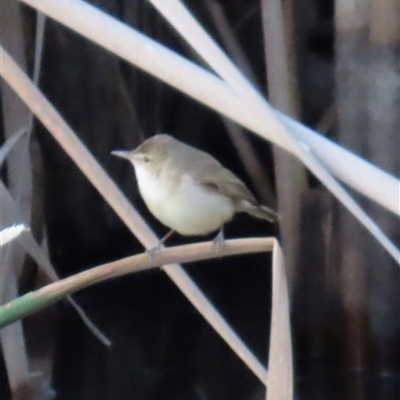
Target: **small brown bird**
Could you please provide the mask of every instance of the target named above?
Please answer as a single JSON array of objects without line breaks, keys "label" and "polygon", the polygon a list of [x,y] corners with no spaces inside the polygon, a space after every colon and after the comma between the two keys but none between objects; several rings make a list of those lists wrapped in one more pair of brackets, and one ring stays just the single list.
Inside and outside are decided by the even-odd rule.
[{"label": "small brown bird", "polygon": [[140,193],[150,212],[161,222],[166,226],[182,235],[191,236],[208,234],[222,228],[224,224],[230,221],[236,212],[245,212],[255,217],[272,222],[276,221],[277,215],[273,210],[257,203],[256,199],[243,182],[210,155],[178,140],[167,134],[157,134],[147,140],[132,151],[112,151],[113,155],[128,159],[134,167]]}]

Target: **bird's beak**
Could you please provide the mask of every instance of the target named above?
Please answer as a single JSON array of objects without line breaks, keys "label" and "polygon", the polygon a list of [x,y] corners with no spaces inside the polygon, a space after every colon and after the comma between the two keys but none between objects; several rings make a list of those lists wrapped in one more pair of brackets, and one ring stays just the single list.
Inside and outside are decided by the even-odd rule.
[{"label": "bird's beak", "polygon": [[123,158],[130,160],[131,151],[121,150],[115,150],[117,151],[112,151],[111,154],[118,157]]}]

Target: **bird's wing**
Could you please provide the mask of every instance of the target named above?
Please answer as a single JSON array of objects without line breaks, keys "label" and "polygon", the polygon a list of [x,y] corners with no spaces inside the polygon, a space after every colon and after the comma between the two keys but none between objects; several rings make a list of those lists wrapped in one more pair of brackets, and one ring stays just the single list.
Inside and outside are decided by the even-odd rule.
[{"label": "bird's wing", "polygon": [[243,200],[247,200],[252,204],[256,204],[256,200],[252,194],[242,182],[238,180],[232,181],[223,181],[225,182],[218,181],[212,177],[209,179],[205,179],[199,182],[201,185],[208,190],[231,198],[234,202],[238,202]]},{"label": "bird's wing", "polygon": [[201,173],[197,173],[198,169],[190,171],[190,177],[207,190],[216,193],[230,197],[234,202],[244,200],[246,200],[253,204],[257,203],[253,195],[242,181],[230,171],[222,166],[218,161],[211,157],[210,157],[201,169]]}]

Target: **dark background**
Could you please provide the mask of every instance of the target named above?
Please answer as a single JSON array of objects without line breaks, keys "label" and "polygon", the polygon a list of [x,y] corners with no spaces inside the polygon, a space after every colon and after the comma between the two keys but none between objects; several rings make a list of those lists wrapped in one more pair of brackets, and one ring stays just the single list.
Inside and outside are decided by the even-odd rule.
[{"label": "dark background", "polygon": [[[39,353],[49,345],[53,350],[53,387],[59,400],[126,400],[190,400],[256,400],[265,398],[264,387],[203,319],[163,272],[154,270],[123,277],[79,292],[75,297],[93,320],[114,343],[108,350],[93,337],[66,301],[60,303],[42,317],[50,323],[37,327],[38,316],[25,320],[28,344]],[[111,156],[110,150],[133,148],[154,133],[166,132],[212,154],[244,180],[255,191],[219,117],[215,113],[135,68],[55,22],[48,19],[40,87],[89,149],[160,236],[167,232],[147,211],[139,195],[131,166]],[[60,275],[65,277],[96,265],[141,252],[143,248],[63,151],[40,124],[35,124],[35,133],[43,160],[42,201],[51,257]],[[386,369],[376,359],[366,363],[361,370],[346,365],[339,294],[332,296],[320,291],[323,280],[306,274],[294,295],[293,318],[296,394],[297,399],[349,399],[392,400],[400,398],[400,345],[394,346]],[[185,268],[260,360],[266,365],[269,340],[271,281],[270,256],[258,255],[195,263]],[[334,98],[334,47],[333,0],[294,1],[296,28],[296,56],[301,104],[301,120],[314,127]],[[187,57],[202,63],[148,2],[136,0],[99,0],[92,3],[130,25]],[[237,36],[257,75],[261,90],[266,94],[265,71],[259,1],[251,0],[224,1],[220,1]],[[225,237],[279,236],[279,227],[240,214],[226,228]],[[273,184],[274,178],[271,145],[249,133],[249,138]],[[218,35],[202,2],[192,0],[185,3],[218,41]],[[317,252],[319,244],[306,234],[314,221],[307,220],[302,223],[305,242]],[[33,11],[24,7],[27,38],[34,28]],[[320,297],[304,306],[302,296],[311,286]],[[34,274],[27,274],[20,291],[29,290],[35,282]],[[174,236],[167,244],[174,245],[195,240]],[[319,184],[310,176],[310,189],[320,190]],[[29,58],[32,54],[28,39],[27,52]],[[328,133],[335,136],[335,126]]]}]

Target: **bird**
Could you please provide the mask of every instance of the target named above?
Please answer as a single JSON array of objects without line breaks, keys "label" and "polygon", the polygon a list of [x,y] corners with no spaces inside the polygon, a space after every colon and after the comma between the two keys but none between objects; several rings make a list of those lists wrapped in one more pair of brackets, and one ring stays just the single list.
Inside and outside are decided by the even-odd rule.
[{"label": "bird", "polygon": [[223,240],[223,226],[230,221],[236,213],[243,212],[257,218],[271,222],[275,222],[279,216],[274,210],[258,203],[254,196],[242,181],[238,177],[209,154],[185,143],[168,134],[162,133],[150,137],[132,151],[121,150],[111,151],[112,155],[129,160],[133,165],[140,194],[149,210],[160,222],[171,230],[165,238],[176,232],[184,236],[202,236],[220,230],[216,239]]}]

